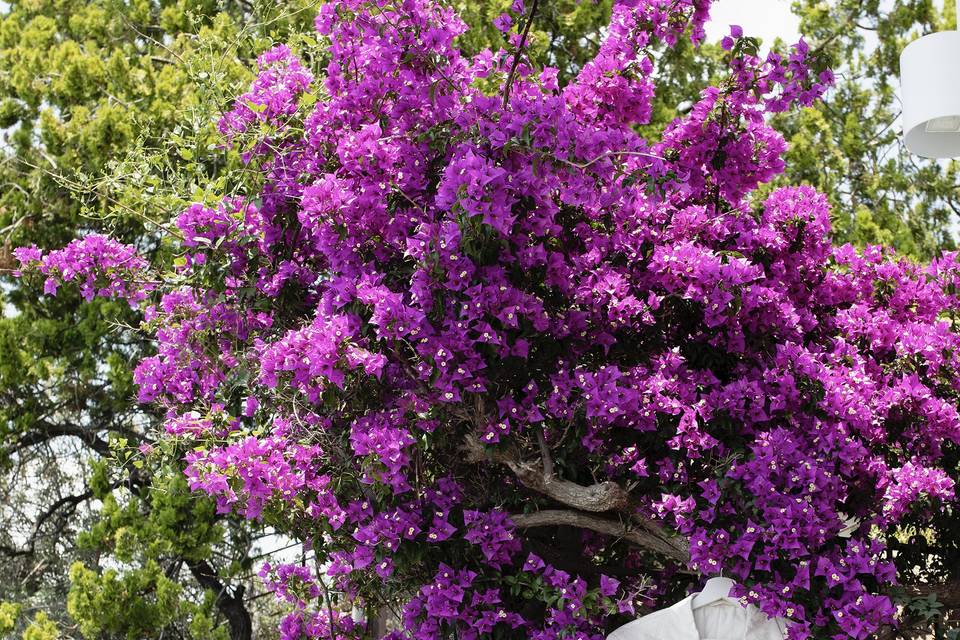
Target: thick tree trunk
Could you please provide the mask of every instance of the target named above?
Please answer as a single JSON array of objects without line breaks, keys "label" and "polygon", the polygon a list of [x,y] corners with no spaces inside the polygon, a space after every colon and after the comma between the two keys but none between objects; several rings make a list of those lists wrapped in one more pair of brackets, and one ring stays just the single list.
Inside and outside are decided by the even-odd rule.
[{"label": "thick tree trunk", "polygon": [[227,620],[230,628],[230,640],[252,640],[252,623],[250,615],[243,602],[244,588],[240,586],[234,594],[230,594],[210,564],[206,560],[196,561],[187,560],[186,563],[194,577],[201,586],[214,592],[216,596],[215,604]]},{"label": "thick tree trunk", "polygon": [[384,636],[389,632],[388,625],[389,613],[384,609],[372,609],[368,617],[367,630],[371,638],[380,638]]}]

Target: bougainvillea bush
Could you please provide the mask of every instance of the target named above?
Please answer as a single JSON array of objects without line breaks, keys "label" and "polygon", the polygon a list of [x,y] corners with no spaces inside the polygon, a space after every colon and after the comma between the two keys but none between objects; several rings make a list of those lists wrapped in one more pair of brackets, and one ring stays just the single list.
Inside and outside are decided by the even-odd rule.
[{"label": "bougainvillea bush", "polygon": [[157,351],[135,369],[140,400],[165,412],[167,442],[185,456],[191,488],[216,496],[220,510],[263,520],[311,549],[307,563],[263,567],[262,577],[292,609],[280,628],[285,639],[598,638],[636,614],[670,603],[707,575],[733,576],[744,601],[791,620],[790,637],[864,638],[898,619],[891,596],[899,575],[884,544],[904,527],[920,527],[952,504],[957,473],[960,265],[954,253],[922,266],[878,248],[831,247],[826,197],[805,186],[765,191],[762,185],[783,171],[784,142],[764,116],[816,101],[833,79],[802,41],[788,53],[762,56],[737,27],[725,41],[731,73],[653,141],[638,136],[657,86],[651,52],[688,36],[701,41],[710,0],[625,0],[616,5],[600,53],[563,87],[551,68],[533,69],[523,59],[525,23],[536,10],[518,0],[496,23],[505,32],[504,49],[464,58],[456,44],[465,27],[452,10],[430,0],[325,3],[316,20],[320,52],[310,64],[281,45],[261,55],[259,78],[219,122],[225,143],[243,148],[251,176],[247,192],[192,206],[175,220],[181,258],[161,270],[107,237],[90,235],[60,251],[18,250],[25,277],[39,278],[49,292],[74,283],[88,296],[118,296],[140,306]]}]

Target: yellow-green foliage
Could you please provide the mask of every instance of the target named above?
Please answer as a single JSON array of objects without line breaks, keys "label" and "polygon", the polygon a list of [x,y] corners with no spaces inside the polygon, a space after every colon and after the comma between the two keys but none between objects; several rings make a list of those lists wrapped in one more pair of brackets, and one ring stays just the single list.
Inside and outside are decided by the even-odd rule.
[{"label": "yellow-green foliage", "polygon": [[20,604],[5,602],[0,602],[0,637],[5,637],[15,629],[21,608]]},{"label": "yellow-green foliage", "polygon": [[99,574],[76,561],[70,568],[72,587],[67,600],[67,611],[79,624],[79,629],[84,638],[98,638],[104,636],[124,635],[129,638],[143,638],[152,637],[178,617],[179,597],[182,587],[167,577],[156,562],[148,561],[141,568],[123,572],[110,569]]},{"label": "yellow-green foliage", "polygon": [[49,618],[45,612],[40,611],[36,613],[33,619],[28,625],[24,631],[22,636],[22,640],[56,640],[60,637],[58,626]]}]

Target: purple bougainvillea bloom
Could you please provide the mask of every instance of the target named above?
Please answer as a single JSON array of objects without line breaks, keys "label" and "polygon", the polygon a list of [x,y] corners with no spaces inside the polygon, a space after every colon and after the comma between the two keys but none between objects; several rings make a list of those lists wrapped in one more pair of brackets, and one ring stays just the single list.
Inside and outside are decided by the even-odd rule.
[{"label": "purple bougainvillea bloom", "polygon": [[[181,255],[156,271],[176,274],[176,282],[162,283],[135,249],[99,235],[86,236],[59,250],[17,249],[20,271],[52,296],[72,285],[85,297],[122,298],[139,307],[157,350],[134,369],[139,399],[164,415],[163,432],[182,451],[189,487],[214,497],[217,511],[263,521],[308,543],[315,560],[265,567],[261,577],[289,610],[280,637],[352,640],[367,632],[362,612],[389,608],[399,620],[387,640],[515,638],[602,640],[610,622],[662,603],[693,583],[690,573],[731,576],[742,586],[736,596],[792,623],[788,637],[868,638],[900,615],[891,598],[899,573],[882,541],[895,531],[925,526],[955,499],[960,387],[960,258],[950,252],[923,266],[879,247],[831,246],[828,198],[809,187],[769,187],[783,172],[787,142],[768,124],[770,115],[813,103],[834,80],[805,42],[761,56],[738,44],[743,29],[730,27],[727,78],[701,92],[689,112],[648,138],[661,52],[684,36],[701,43],[710,0],[617,0],[595,56],[572,79],[514,58],[517,47],[467,56],[457,46],[467,27],[446,2],[323,2],[315,22],[322,48],[305,63],[283,44],[260,55],[258,76],[217,123],[228,144],[236,145],[261,189],[186,208],[174,221]],[[507,33],[525,12],[519,0],[495,24]]]}]

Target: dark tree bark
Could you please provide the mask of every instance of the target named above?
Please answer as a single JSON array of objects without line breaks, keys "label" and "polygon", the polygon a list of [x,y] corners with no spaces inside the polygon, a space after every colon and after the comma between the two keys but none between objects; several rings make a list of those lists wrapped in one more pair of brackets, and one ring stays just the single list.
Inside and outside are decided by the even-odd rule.
[{"label": "dark tree bark", "polygon": [[220,580],[218,575],[211,565],[205,560],[198,561],[186,560],[186,564],[201,587],[213,591],[216,597],[215,602],[219,610],[227,619],[230,629],[231,640],[252,640],[252,622],[251,617],[243,602],[244,588],[241,584],[232,595]]}]

